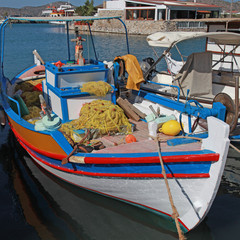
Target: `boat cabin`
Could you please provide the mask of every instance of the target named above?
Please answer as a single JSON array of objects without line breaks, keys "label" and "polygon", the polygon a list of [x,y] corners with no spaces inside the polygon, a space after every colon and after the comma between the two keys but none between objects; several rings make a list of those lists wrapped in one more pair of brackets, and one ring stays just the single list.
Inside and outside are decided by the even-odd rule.
[{"label": "boat cabin", "polygon": [[[107,82],[108,70],[109,70],[104,63],[96,60],[89,60],[82,66],[75,64],[74,65],[74,61],[62,61],[57,64],[53,62],[47,62],[45,66],[46,72],[46,80],[43,81],[43,86],[44,96],[47,100],[52,109],[61,119],[63,123],[73,119],[77,119],[79,116],[79,110],[84,103],[92,101],[97,98],[97,96],[93,96],[86,92],[82,92],[81,89],[84,83],[95,81],[102,81]],[[116,99],[114,96],[115,92],[113,90],[112,93],[108,93],[104,99],[109,100],[113,100],[114,103]]]}]

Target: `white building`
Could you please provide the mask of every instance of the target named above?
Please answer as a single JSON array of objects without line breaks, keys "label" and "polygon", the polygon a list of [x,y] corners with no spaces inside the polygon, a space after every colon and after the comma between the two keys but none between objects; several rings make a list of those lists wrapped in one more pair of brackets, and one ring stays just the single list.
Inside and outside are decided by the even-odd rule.
[{"label": "white building", "polygon": [[210,18],[208,17],[214,18],[219,17],[221,11],[221,7],[214,5],[205,4],[201,3],[187,2],[170,0],[166,1],[156,0],[116,0],[112,1],[106,1],[105,8],[99,11],[110,10],[122,10],[125,12],[125,16],[126,20],[160,20],[183,19],[193,19]]}]

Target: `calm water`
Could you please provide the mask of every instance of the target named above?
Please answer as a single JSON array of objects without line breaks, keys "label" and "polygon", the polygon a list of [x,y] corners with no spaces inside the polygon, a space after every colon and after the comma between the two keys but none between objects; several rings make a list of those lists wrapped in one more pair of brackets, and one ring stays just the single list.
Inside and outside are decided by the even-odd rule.
[{"label": "calm water", "polygon": [[[32,163],[28,156],[15,140],[8,127],[0,130],[0,224],[1,228],[0,239],[25,239],[29,240],[48,239],[92,239],[96,240],[107,239],[137,239],[141,240],[164,239],[168,240],[177,239],[177,235],[160,228],[156,226],[156,219],[144,211],[139,210],[134,207],[73,187],[51,176]],[[66,38],[64,28],[57,26],[26,24],[12,26],[6,29],[5,73],[10,79],[24,68],[33,63],[32,51],[36,48],[44,60],[53,60],[58,61],[67,57]],[[230,149],[224,174],[218,194],[206,219],[195,229],[186,235],[188,239],[238,239],[240,222],[240,196],[239,192],[240,178],[240,156],[234,150]],[[99,59],[113,60],[115,56],[126,54],[125,39],[123,35],[111,34],[98,34],[94,36]],[[148,56],[156,58],[151,48],[146,45],[146,36],[129,36],[130,50],[140,60]],[[185,56],[196,46],[189,42],[183,46]],[[86,58],[92,54],[87,45],[84,45],[84,53]],[[198,42],[197,49],[201,50],[199,46],[201,42]],[[75,46],[71,45],[72,51]]]}]

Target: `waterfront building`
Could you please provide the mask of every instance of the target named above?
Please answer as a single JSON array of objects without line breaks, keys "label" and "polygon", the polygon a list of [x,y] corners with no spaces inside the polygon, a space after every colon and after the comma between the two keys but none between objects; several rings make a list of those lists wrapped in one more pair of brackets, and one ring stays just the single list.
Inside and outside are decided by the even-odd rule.
[{"label": "waterfront building", "polygon": [[221,8],[220,6],[201,3],[169,0],[168,1],[154,0],[116,0],[112,1],[106,1],[104,4],[102,9],[99,9],[99,11],[112,11],[121,10],[124,12],[125,20],[161,20],[184,19],[191,19],[214,18],[218,18],[221,12]]}]

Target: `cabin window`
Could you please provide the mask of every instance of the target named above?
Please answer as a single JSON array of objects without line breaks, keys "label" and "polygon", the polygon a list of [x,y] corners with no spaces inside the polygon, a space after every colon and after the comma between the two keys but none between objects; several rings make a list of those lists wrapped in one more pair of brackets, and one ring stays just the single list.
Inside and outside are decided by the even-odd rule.
[{"label": "cabin window", "polygon": [[148,14],[147,19],[150,20],[154,20],[155,16],[155,10],[148,10]]},{"label": "cabin window", "polygon": [[126,19],[128,20],[132,20],[133,18],[133,10],[126,10]]},{"label": "cabin window", "polygon": [[126,19],[129,20],[154,20],[155,18],[155,9],[127,9],[126,12]]},{"label": "cabin window", "polygon": [[219,11],[215,11],[211,12],[211,17],[215,18],[219,18]]},{"label": "cabin window", "polygon": [[164,9],[158,9],[158,20],[165,20],[166,16],[166,10]]},{"label": "cabin window", "polygon": [[175,10],[171,10],[170,15],[170,19],[186,19],[190,18],[189,15],[189,11],[183,11]]}]

